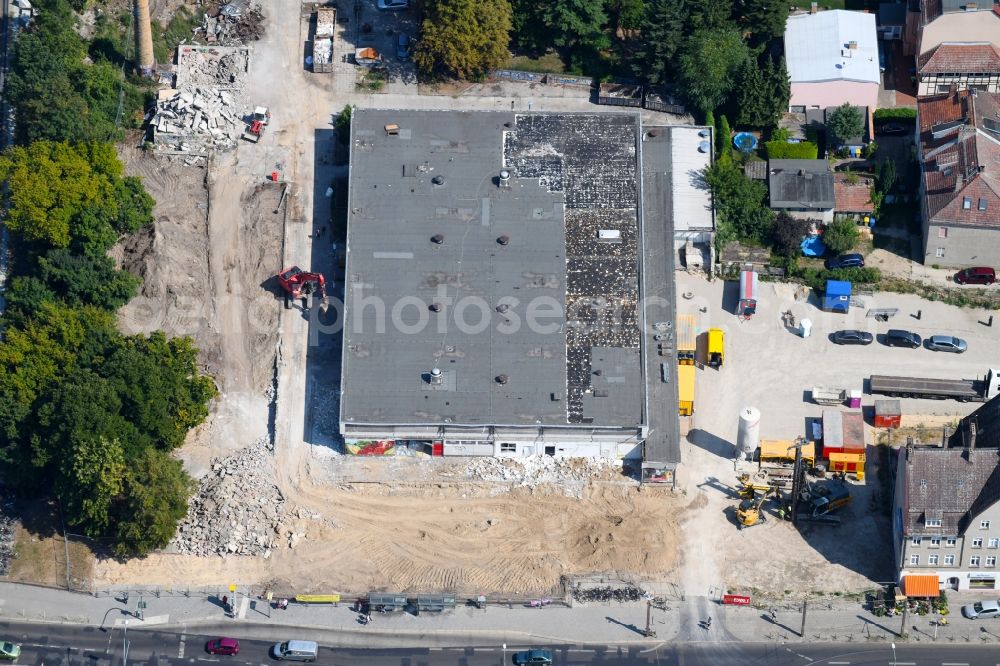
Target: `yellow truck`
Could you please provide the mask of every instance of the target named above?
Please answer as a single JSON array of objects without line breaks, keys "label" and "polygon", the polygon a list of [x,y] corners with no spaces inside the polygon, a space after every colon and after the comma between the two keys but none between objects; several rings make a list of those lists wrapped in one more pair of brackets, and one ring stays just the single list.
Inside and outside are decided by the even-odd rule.
[{"label": "yellow truck", "polygon": [[678,366],[678,382],[679,416],[690,416],[694,413],[695,390],[695,367],[692,365],[685,365],[683,364]]},{"label": "yellow truck", "polygon": [[707,342],[706,347],[707,365],[717,369],[723,365],[724,359],[724,331],[719,328],[710,328],[707,333]]},{"label": "yellow truck", "polygon": [[676,333],[678,362],[682,366],[695,364],[697,346],[696,327],[696,317],[693,315],[677,315],[677,320]]}]

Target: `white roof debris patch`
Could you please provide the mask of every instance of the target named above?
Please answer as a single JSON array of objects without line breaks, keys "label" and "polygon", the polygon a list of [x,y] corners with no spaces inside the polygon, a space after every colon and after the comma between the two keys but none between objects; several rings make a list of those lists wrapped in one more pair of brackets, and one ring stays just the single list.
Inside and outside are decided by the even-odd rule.
[{"label": "white roof debris patch", "polygon": [[784,39],[788,72],[792,83],[817,82],[839,80],[872,83],[880,83],[876,23],[876,18],[874,14],[843,10],[829,10],[816,13],[791,16],[787,19]]}]

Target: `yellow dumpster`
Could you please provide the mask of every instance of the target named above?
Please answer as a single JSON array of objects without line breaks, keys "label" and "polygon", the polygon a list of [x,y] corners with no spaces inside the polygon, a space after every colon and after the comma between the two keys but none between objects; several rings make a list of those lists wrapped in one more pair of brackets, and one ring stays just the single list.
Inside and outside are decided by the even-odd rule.
[{"label": "yellow dumpster", "polygon": [[724,331],[719,328],[709,328],[707,335],[707,365],[714,368],[719,368],[723,365],[724,359]]},{"label": "yellow dumpster", "polygon": [[679,416],[691,416],[694,410],[695,390],[695,367],[692,365],[679,365],[678,370],[678,382]]}]

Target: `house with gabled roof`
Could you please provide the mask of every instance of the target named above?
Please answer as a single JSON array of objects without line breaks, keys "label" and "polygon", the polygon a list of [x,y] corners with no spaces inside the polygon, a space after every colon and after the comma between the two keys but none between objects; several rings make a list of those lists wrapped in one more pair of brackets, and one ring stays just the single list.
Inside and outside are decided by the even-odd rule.
[{"label": "house with gabled roof", "polygon": [[947,94],[920,99],[918,103],[921,167],[921,199],[923,227],[924,263],[952,267],[987,266],[1000,265],[1000,96],[974,90],[953,90]]},{"label": "house with gabled roof", "polygon": [[993,448],[958,448],[918,447],[909,445],[898,454],[893,510],[893,545],[899,584],[905,595],[912,597],[936,597],[942,588],[991,591],[999,589],[1000,523],[1000,450]]}]

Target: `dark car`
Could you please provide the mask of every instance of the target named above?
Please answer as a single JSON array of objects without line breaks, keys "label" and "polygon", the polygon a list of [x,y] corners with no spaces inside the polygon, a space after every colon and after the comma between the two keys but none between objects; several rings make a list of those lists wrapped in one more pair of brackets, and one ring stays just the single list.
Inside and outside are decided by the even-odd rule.
[{"label": "dark car", "polygon": [[518,652],[513,655],[513,662],[516,666],[527,665],[547,665],[552,664],[553,656],[549,650],[537,649]]},{"label": "dark car", "polygon": [[205,648],[209,654],[228,655],[238,655],[240,651],[240,645],[238,640],[234,638],[228,638],[224,637],[208,641]]},{"label": "dark car", "polygon": [[969,284],[990,285],[996,282],[996,273],[994,269],[989,267],[975,267],[962,270],[955,274],[954,281],[959,284]]},{"label": "dark car", "polygon": [[880,135],[899,135],[907,133],[908,129],[901,124],[893,122],[889,122],[877,127],[876,133]]},{"label": "dark car", "polygon": [[904,330],[896,329],[890,329],[886,334],[884,343],[886,346],[912,348],[917,348],[921,346],[922,342],[921,337],[915,333]]},{"label": "dark car", "polygon": [[400,32],[397,37],[396,48],[396,56],[398,60],[404,62],[410,60],[410,37],[405,33]]},{"label": "dark car", "polygon": [[828,270],[846,268],[859,268],[865,265],[863,255],[854,253],[841,255],[837,257],[827,259],[824,264]]},{"label": "dark car", "polygon": [[858,330],[843,330],[832,333],[831,338],[835,344],[846,345],[867,345],[872,343],[874,338],[870,333]]}]

